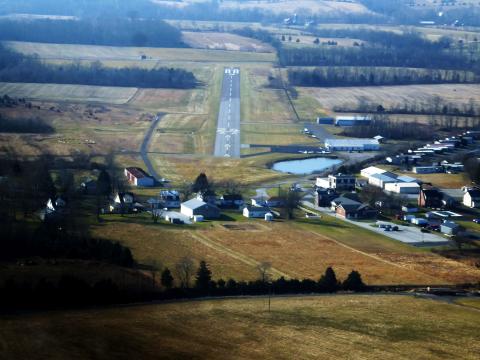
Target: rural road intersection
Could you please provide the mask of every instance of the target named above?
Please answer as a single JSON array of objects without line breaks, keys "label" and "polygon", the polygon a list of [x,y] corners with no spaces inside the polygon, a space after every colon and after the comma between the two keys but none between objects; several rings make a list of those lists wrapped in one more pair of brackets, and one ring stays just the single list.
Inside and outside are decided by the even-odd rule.
[{"label": "rural road intersection", "polygon": [[240,68],[225,68],[222,86],[219,112],[215,145],[214,156],[219,157],[236,158],[240,158],[240,83]]}]

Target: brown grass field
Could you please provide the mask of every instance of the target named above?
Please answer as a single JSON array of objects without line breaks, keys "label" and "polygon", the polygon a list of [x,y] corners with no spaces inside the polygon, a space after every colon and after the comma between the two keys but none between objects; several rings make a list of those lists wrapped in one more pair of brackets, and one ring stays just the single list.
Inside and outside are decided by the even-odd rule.
[{"label": "brown grass field", "polygon": [[281,0],[275,2],[256,0],[254,1],[246,1],[242,2],[230,1],[223,1],[220,7],[234,9],[259,9],[271,11],[275,13],[294,13],[302,10],[303,9],[308,9],[313,12],[320,13],[367,13],[369,12],[363,5],[352,2],[347,2],[327,1],[321,0],[317,1],[311,0]]},{"label": "brown grass field", "polygon": [[239,215],[227,214],[237,221],[223,220],[205,223],[191,227],[177,227],[153,223],[147,215],[140,217],[131,216],[122,218],[105,216],[106,222],[94,227],[94,234],[100,237],[118,241],[131,248],[134,256],[141,263],[150,264],[154,261],[172,268],[179,259],[185,256],[191,257],[197,261],[204,259],[210,263],[215,278],[255,279],[258,275],[256,265],[264,260],[272,263],[273,277],[307,278],[318,279],[326,267],[332,266],[340,279],[344,279],[351,270],[359,270],[367,284],[439,284],[476,282],[480,281],[480,270],[471,265],[450,260],[425,250],[418,249],[389,239],[383,236],[327,216],[318,221],[275,222],[271,223],[248,220]]},{"label": "brown grass field", "polygon": [[184,31],[182,33],[184,42],[191,47],[195,48],[217,50],[241,51],[271,53],[275,51],[271,46],[254,39],[248,38],[234,34],[217,32],[197,32],[199,31],[192,32]]},{"label": "brown grass field", "polygon": [[275,60],[275,54],[271,53],[264,53],[200,49],[178,48],[157,48],[135,47],[119,47],[87,45],[55,44],[21,42],[6,42],[7,45],[13,49],[22,53],[31,55],[36,54],[42,59],[47,60],[62,60],[75,61],[79,60],[102,61],[133,61],[138,62],[143,54],[148,58],[143,62],[168,63],[194,63],[211,62],[215,63],[230,62],[271,62]]},{"label": "brown grass field", "polygon": [[45,100],[67,102],[107,103],[108,104],[125,104],[134,96],[138,89],[126,87],[109,87],[95,86],[75,85],[53,84],[8,83],[0,83],[0,94],[7,94],[12,97],[21,97],[33,100]]},{"label": "brown grass field", "polygon": [[332,88],[300,88],[300,96],[304,95],[314,97],[324,108],[331,109],[337,106],[346,106],[351,107],[357,106],[360,100],[377,104],[381,104],[386,107],[398,105],[402,106],[405,103],[410,104],[415,103],[419,105],[424,104],[431,104],[434,97],[439,96],[447,103],[451,103],[461,105],[468,105],[470,100],[478,105],[480,102],[480,85],[451,84],[442,84],[440,85],[419,85],[397,86],[354,87]]},{"label": "brown grass field", "polygon": [[30,314],[4,315],[0,317],[0,347],[2,358],[9,359],[133,359],[306,359],[476,359],[480,349],[478,340],[480,313],[474,309],[433,300],[419,299],[412,296],[364,295],[272,298],[270,313],[265,298],[194,301],[166,304]]}]

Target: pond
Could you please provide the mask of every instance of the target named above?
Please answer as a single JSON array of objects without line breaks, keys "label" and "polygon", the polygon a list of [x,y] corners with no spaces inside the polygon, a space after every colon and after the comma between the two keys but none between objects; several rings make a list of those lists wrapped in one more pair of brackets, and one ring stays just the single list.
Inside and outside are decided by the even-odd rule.
[{"label": "pond", "polygon": [[297,160],[290,160],[278,162],[273,165],[272,169],[280,172],[287,173],[291,173],[297,175],[312,174],[310,173],[321,171],[342,163],[342,161],[337,159],[327,158],[317,157],[319,158],[312,158]]}]

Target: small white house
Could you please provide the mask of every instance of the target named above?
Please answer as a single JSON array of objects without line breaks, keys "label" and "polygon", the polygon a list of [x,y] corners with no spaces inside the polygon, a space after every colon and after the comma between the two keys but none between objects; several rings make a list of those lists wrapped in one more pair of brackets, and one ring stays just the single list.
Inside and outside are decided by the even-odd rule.
[{"label": "small white house", "polygon": [[66,203],[62,198],[58,197],[56,198],[50,198],[47,203],[46,206],[46,212],[48,213],[52,213],[64,208],[66,205]]},{"label": "small white house", "polygon": [[467,189],[463,197],[463,205],[468,207],[471,208],[479,208],[480,206],[480,190],[478,189]]},{"label": "small white house", "polygon": [[268,207],[258,206],[246,206],[243,210],[243,216],[249,218],[265,218],[265,217],[269,212],[270,214],[270,210]]}]

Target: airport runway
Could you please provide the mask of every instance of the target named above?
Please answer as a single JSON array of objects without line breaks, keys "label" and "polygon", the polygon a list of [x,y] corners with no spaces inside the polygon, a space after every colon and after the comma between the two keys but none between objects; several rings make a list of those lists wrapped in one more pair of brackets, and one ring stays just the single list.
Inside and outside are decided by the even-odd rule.
[{"label": "airport runway", "polygon": [[221,94],[221,98],[218,119],[215,145],[214,156],[221,157],[240,158],[240,76],[240,68],[225,68]]}]

